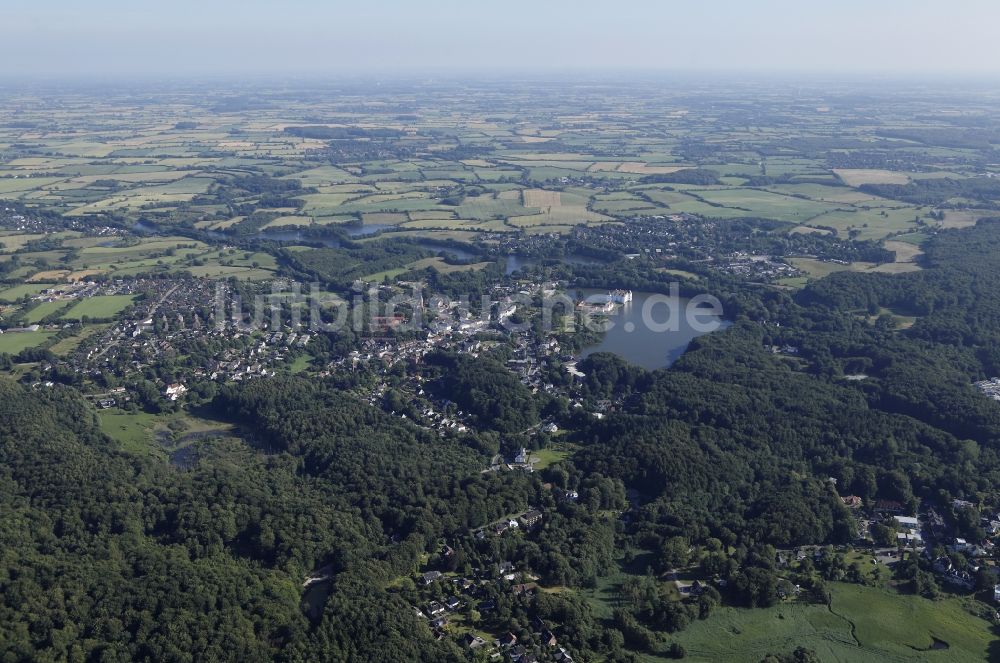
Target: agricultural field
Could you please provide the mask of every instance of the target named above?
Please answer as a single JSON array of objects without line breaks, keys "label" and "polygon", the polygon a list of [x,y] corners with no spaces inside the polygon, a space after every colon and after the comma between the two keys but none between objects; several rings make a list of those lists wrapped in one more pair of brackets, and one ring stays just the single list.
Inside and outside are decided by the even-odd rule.
[{"label": "agricultural field", "polygon": [[22,284],[8,288],[4,290],[0,291],[0,302],[7,303],[12,303],[26,296],[37,295],[51,286],[48,284],[30,283],[32,284]]},{"label": "agricultural field", "polygon": [[136,298],[130,296],[118,295],[110,296],[95,296],[80,301],[67,311],[62,317],[67,320],[78,321],[84,318],[99,319],[112,318],[132,304]]},{"label": "agricultural field", "polygon": [[880,589],[842,583],[831,583],[831,606],[785,603],[771,608],[750,610],[723,607],[707,621],[698,621],[676,636],[692,661],[727,661],[756,663],[769,653],[788,652],[802,645],[815,650],[823,661],[850,663],[924,661],[988,661],[992,644],[991,625],[968,612],[959,598],[933,602],[918,596],[901,594],[891,589]]},{"label": "agricultural field", "polygon": [[34,332],[21,332],[0,334],[0,354],[9,354],[14,355],[26,349],[37,347],[53,336],[55,332],[39,331]]},{"label": "agricultural field", "polygon": [[[888,97],[872,87],[750,85],[736,92],[706,77],[690,87],[643,79],[582,84],[481,81],[292,82],[256,89],[177,82],[154,89],[5,87],[0,103],[0,330],[0,355],[44,349],[0,366],[22,386],[4,384],[3,395],[47,411],[76,389],[113,447],[89,444],[78,459],[71,433],[49,448],[27,436],[10,461],[65,456],[85,467],[106,456],[132,495],[146,495],[155,538],[99,530],[98,551],[132,543],[156,553],[154,573],[192,572],[185,590],[261,582],[251,621],[230,600],[222,622],[273,646],[338,645],[319,659],[342,660],[351,645],[336,630],[356,616],[420,627],[405,644],[415,653],[426,642],[446,659],[461,635],[515,632],[539,615],[578,660],[664,660],[670,643],[683,645],[688,660],[753,662],[806,645],[824,661],[970,661],[999,658],[991,606],[943,591],[935,601],[900,592],[888,568],[855,551],[846,572],[821,553],[812,566],[771,559],[771,549],[842,543],[860,530],[850,514],[892,523],[877,503],[898,500],[929,520],[928,548],[951,545],[959,569],[985,556],[951,543],[961,536],[985,546],[1000,499],[994,489],[996,420],[971,382],[996,374],[989,273],[1000,241],[987,218],[1000,215],[999,94]],[[577,312],[570,303],[553,331],[538,324],[542,294],[591,288],[663,292],[677,284],[686,296],[717,294],[732,327],[679,345],[680,363],[648,372],[596,356],[572,371],[595,337],[569,335]],[[377,303],[419,288],[436,322],[463,308],[434,308],[434,295],[488,294],[516,306],[521,333],[490,322],[413,335],[380,323],[355,332],[321,330],[298,314],[376,313]],[[72,659],[61,607],[25,584],[34,600],[6,631],[46,649],[36,659]],[[788,599],[766,609],[745,608],[792,574],[871,580],[872,587],[829,581],[829,603]],[[446,633],[425,632],[412,612],[461,593]],[[184,606],[194,650],[209,652],[240,637],[211,640],[205,622],[218,616]],[[357,581],[373,589],[360,606],[299,590],[307,573],[332,593]],[[481,542],[467,530],[531,508],[544,513]],[[912,584],[932,596],[949,580],[925,559]],[[525,445],[539,473],[490,466]],[[182,519],[192,489],[230,496]],[[689,591],[695,579],[722,588],[703,602]],[[529,593],[567,596],[582,607],[546,605]],[[42,558],[29,536],[11,560]],[[398,517],[394,503],[426,505],[417,518]],[[377,491],[370,508],[358,509],[356,485]],[[446,570],[446,585],[420,582],[430,568]],[[66,476],[36,471],[54,495]],[[681,630],[680,601],[702,614]],[[837,503],[849,491],[865,496],[857,511]],[[121,495],[90,490],[84,508]],[[153,608],[141,623],[176,625]],[[848,276],[847,292],[822,289]],[[499,562],[517,569],[511,587]],[[469,487],[459,505],[450,486]],[[136,580],[125,567],[117,585]],[[7,408],[13,420],[31,408]]]},{"label": "agricultural field", "polygon": [[904,173],[900,173],[886,170],[872,169],[834,169],[833,171],[847,186],[856,187],[866,184],[907,184],[911,179]]},{"label": "agricultural field", "polygon": [[51,301],[45,301],[36,305],[27,312],[26,317],[28,324],[37,324],[72,305],[72,302],[67,300],[55,300]]},{"label": "agricultural field", "polygon": [[[891,143],[899,168],[852,165],[851,140],[871,151],[889,149],[874,141],[877,131],[865,123],[836,123],[830,110],[795,109],[796,124],[767,126],[756,115],[745,123],[720,123],[710,94],[702,108],[696,100],[653,89],[623,105],[612,96],[599,98],[617,108],[610,116],[589,108],[584,100],[523,116],[524,100],[549,93],[527,89],[473,99],[458,91],[452,96],[428,92],[421,110],[404,123],[380,107],[358,105],[359,97],[304,98],[291,105],[279,95],[252,112],[215,113],[215,95],[166,95],[159,104],[129,107],[116,98],[90,101],[86,115],[71,109],[37,118],[22,112],[17,123],[0,127],[0,145],[29,145],[23,150],[0,155],[0,198],[91,223],[111,218],[163,228],[182,228],[234,236],[291,226],[332,227],[352,221],[425,237],[459,230],[478,238],[495,232],[528,237],[667,214],[684,214],[723,219],[759,218],[794,223],[798,232],[836,232],[839,238],[878,240],[913,227],[932,210],[869,192],[865,185],[900,185],[936,179],[963,180],[981,172],[980,153],[972,148],[910,141]],[[114,272],[132,276],[149,267],[165,272],[186,267],[171,256],[106,251],[92,237],[78,237],[67,266],[54,265],[66,252],[51,256],[37,279],[77,279]],[[193,275],[215,277],[266,278],[267,267],[235,271],[228,266],[187,265]],[[982,213],[963,208],[963,196],[948,199],[941,227],[971,225]],[[44,235],[7,230],[0,239],[6,253],[18,251]],[[919,131],[924,118],[916,114],[888,120],[878,131]],[[698,183],[701,172],[715,173],[715,181]],[[325,113],[338,122],[316,124]]]}]

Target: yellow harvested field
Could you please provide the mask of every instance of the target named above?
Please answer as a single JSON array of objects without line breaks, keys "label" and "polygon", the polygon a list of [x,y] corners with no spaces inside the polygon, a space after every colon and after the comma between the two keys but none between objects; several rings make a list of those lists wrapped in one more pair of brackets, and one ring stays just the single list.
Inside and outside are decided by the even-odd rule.
[{"label": "yellow harvested field", "polygon": [[82,280],[90,276],[94,276],[106,273],[106,270],[94,269],[88,269],[84,270],[80,270],[69,273],[65,278],[69,281],[73,282]]},{"label": "yellow harvested field", "polygon": [[849,186],[856,187],[865,184],[906,184],[911,180],[906,174],[892,171],[877,169],[834,169],[833,171],[843,182]]},{"label": "yellow harvested field", "polygon": [[895,263],[886,263],[875,267],[870,270],[872,272],[893,274],[897,274],[916,271],[920,271],[920,266],[912,262],[897,262]]},{"label": "yellow harvested field", "polygon": [[215,230],[223,230],[239,223],[245,220],[246,216],[237,216],[225,221],[220,221],[210,226],[210,229]]},{"label": "yellow harvested field", "polygon": [[46,235],[40,234],[14,234],[10,235],[0,235],[0,251],[14,252],[24,247],[28,242],[36,240],[44,239]]},{"label": "yellow harvested field", "polygon": [[793,228],[788,232],[799,234],[818,234],[829,235],[833,234],[831,230],[811,227],[809,226],[801,225]]},{"label": "yellow harvested field", "polygon": [[962,228],[974,226],[979,219],[987,215],[987,213],[973,210],[958,211],[954,210],[948,210],[944,212],[946,218],[939,224],[943,228]]},{"label": "yellow harvested field", "polygon": [[895,252],[896,256],[895,264],[906,263],[914,263],[917,257],[924,253],[919,246],[907,242],[897,241],[886,241],[884,245],[886,249]]},{"label": "yellow harvested field", "polygon": [[619,172],[644,175],[667,174],[690,168],[690,166],[651,166],[645,163],[637,162],[622,162],[616,170]]},{"label": "yellow harvested field", "polygon": [[614,171],[618,169],[622,164],[622,162],[608,161],[599,161],[590,165],[587,170],[591,172]]},{"label": "yellow harvested field", "polygon": [[45,282],[54,282],[62,280],[69,276],[71,272],[68,270],[50,270],[38,272],[26,280],[30,283]]},{"label": "yellow harvested field", "polygon": [[561,206],[561,194],[557,191],[548,191],[540,189],[527,189],[523,191],[523,205],[527,208],[542,208],[557,207]]}]

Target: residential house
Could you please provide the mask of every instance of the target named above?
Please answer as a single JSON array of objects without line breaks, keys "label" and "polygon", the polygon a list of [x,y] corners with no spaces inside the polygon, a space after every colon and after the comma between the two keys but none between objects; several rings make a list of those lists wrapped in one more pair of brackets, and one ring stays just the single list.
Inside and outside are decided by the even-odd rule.
[{"label": "residential house", "polygon": [[555,661],[559,663],[574,663],[573,658],[565,648],[560,647],[558,652],[554,656]]},{"label": "residential house", "polygon": [[470,649],[478,649],[486,645],[486,641],[481,637],[468,632],[463,639],[463,644]]},{"label": "residential house", "polygon": [[901,503],[897,501],[887,500],[878,500],[875,505],[876,511],[884,513],[896,514],[903,513],[906,507]]},{"label": "residential house", "polygon": [[841,498],[845,506],[851,509],[857,509],[863,507],[863,500],[859,496],[853,495],[849,495]]},{"label": "residential house", "polygon": [[165,393],[165,397],[171,401],[177,401],[181,396],[187,392],[187,388],[182,384],[172,384],[167,386]]},{"label": "residential house", "polygon": [[534,527],[536,525],[542,520],[543,515],[540,511],[532,509],[526,512],[520,517],[520,521],[528,528]]},{"label": "residential house", "polygon": [[498,641],[502,646],[507,647],[512,647],[516,644],[518,640],[516,636],[511,632],[507,632],[499,637]]}]

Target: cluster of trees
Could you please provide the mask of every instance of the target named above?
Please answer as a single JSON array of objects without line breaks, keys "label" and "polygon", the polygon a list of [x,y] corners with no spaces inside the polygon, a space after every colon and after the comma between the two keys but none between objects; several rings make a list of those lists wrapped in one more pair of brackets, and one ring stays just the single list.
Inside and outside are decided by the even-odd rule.
[{"label": "cluster of trees", "polygon": [[699,168],[685,168],[672,173],[648,175],[641,179],[641,183],[671,183],[697,185],[714,185],[720,183],[718,172],[709,169]]},{"label": "cluster of trees", "polygon": [[976,206],[997,209],[1000,204],[1000,182],[993,178],[967,178],[963,179],[943,178],[916,179],[906,184],[864,184],[859,189],[874,195],[896,199],[918,205],[945,205],[950,199],[958,198],[976,201]]},{"label": "cluster of trees", "polygon": [[[35,391],[0,380],[0,502],[6,551],[0,560],[0,650],[11,660],[66,659],[119,661],[140,660],[372,660],[460,660],[453,644],[435,642],[404,602],[383,590],[387,579],[416,570],[421,554],[446,530],[477,525],[524,506],[530,491],[521,485],[479,475],[477,455],[459,442],[443,442],[350,399],[330,386],[289,378],[222,391],[213,406],[222,414],[235,417],[256,435],[248,441],[270,451],[264,455],[241,443],[215,442],[199,451],[200,460],[186,472],[119,451],[100,431],[91,407],[69,387]],[[335,576],[331,593],[311,622],[300,605],[301,584],[305,574],[322,566]]]},{"label": "cluster of trees", "polygon": [[[838,496],[852,494],[869,503],[881,498],[915,506],[918,495],[944,506],[955,496],[977,502],[990,499],[1000,475],[1000,410],[971,385],[973,380],[998,374],[996,352],[1000,314],[1000,223],[987,221],[972,229],[940,233],[927,247],[927,270],[900,276],[843,273],[817,282],[794,298],[772,292],[753,301],[736,295],[727,300],[740,319],[728,332],[699,337],[670,371],[647,372],[610,355],[593,355],[580,364],[585,401],[613,398],[622,405],[603,420],[576,419],[579,452],[573,457],[573,471],[617,479],[636,492],[641,507],[632,510],[626,541],[655,552],[657,572],[698,563],[704,576],[727,579],[727,599],[750,606],[773,604],[786,591],[772,557],[760,547],[847,542],[856,536],[856,524]],[[828,580],[864,581],[838,556],[830,553],[807,565]],[[954,529],[976,541],[983,536],[976,510],[941,508]],[[904,572],[918,593],[934,595],[936,586],[928,570],[915,565]],[[676,614],[651,620],[634,611],[635,623],[654,632],[677,628]],[[911,329],[899,331],[890,316],[874,317],[885,309],[920,315]],[[623,615],[617,627],[640,643],[646,635]],[[811,573],[800,581],[819,601],[826,594],[822,584],[811,586]],[[771,348],[791,345],[798,351],[793,359],[773,352]],[[888,540],[893,532],[876,527],[874,533]],[[867,379],[843,380],[844,375],[860,373]]]},{"label": "cluster of trees", "polygon": [[281,257],[288,265],[291,272],[306,282],[318,280],[328,283],[337,290],[348,290],[355,280],[376,273],[400,268],[419,259],[430,255],[429,251],[409,242],[374,241],[362,243],[349,244],[336,248],[320,248],[298,252],[281,251]]},{"label": "cluster of trees", "polygon": [[443,397],[454,402],[464,411],[471,415],[477,427],[494,430],[504,434],[522,433],[539,422],[541,407],[539,399],[502,364],[490,358],[475,359],[454,353],[439,351],[426,356],[425,362],[441,369],[441,374],[435,386],[436,391]]},{"label": "cluster of trees", "polygon": [[[898,276],[840,273],[796,294],[749,289],[725,277],[707,278],[688,289],[714,288],[737,321],[727,332],[701,336],[669,371],[644,371],[605,354],[581,362],[583,401],[614,400],[616,409],[599,421],[524,387],[497,357],[432,353],[423,366],[430,390],[470,416],[480,432],[442,437],[373,408],[349,393],[348,377],[314,381],[289,376],[204,391],[216,416],[240,424],[245,440],[201,445],[192,468],[183,470],[120,451],[101,431],[91,409],[72,388],[32,389],[0,380],[0,538],[0,652],[13,660],[47,659],[120,660],[459,660],[462,653],[418,624],[405,594],[386,590],[391,581],[414,574],[431,554],[431,564],[463,571],[507,559],[554,585],[592,586],[612,565],[621,546],[653,551],[653,572],[696,565],[704,577],[726,579],[726,597],[709,587],[695,600],[675,603],[658,591],[659,583],[638,578],[623,587],[624,604],[605,622],[573,595],[540,595],[531,606],[512,599],[498,600],[500,617],[522,626],[532,612],[561,625],[560,639],[606,660],[630,660],[626,649],[663,651],[664,636],[709,615],[722,598],[746,606],[770,606],[789,590],[776,561],[774,547],[847,542],[856,528],[839,495],[914,503],[919,495],[947,505],[954,496],[979,502],[1000,484],[1000,411],[970,383],[1000,372],[1000,222],[983,222],[971,230],[942,232],[927,245],[927,270]],[[538,474],[481,473],[485,454],[536,424],[551,411],[572,422],[575,456]],[[282,255],[298,272],[337,283],[426,254],[410,243],[376,243]],[[475,540],[468,531],[531,506],[544,509],[544,525],[529,533]],[[658,289],[667,281],[627,264],[579,268],[583,280]],[[847,564],[830,552],[809,563],[798,582],[819,601],[827,595],[822,580],[850,579]],[[303,609],[301,579],[320,567],[331,576],[328,597]],[[918,593],[934,595],[933,578],[917,564],[899,571]],[[944,512],[959,532],[980,536],[975,510]],[[489,286],[485,276],[441,276],[444,286]],[[322,336],[316,342],[320,355],[349,347],[352,339]],[[886,309],[919,316],[910,330],[897,331]],[[193,362],[216,353],[208,341],[189,347]],[[433,557],[442,538],[455,544],[449,560]],[[794,358],[773,353],[773,345],[798,348]],[[809,661],[809,651],[768,659]],[[579,492],[577,501],[557,498],[567,488]]]}]

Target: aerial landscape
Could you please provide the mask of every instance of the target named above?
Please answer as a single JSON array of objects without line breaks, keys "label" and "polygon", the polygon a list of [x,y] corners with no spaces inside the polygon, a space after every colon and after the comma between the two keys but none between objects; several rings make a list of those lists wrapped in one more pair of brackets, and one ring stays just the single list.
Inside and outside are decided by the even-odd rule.
[{"label": "aerial landscape", "polygon": [[[181,3],[139,14],[117,0],[101,0],[86,11],[62,0],[43,8],[15,0],[0,36],[0,413],[0,661],[26,661],[463,661],[529,663],[1000,661],[1000,70],[986,31],[1000,10],[974,0],[953,16],[941,2],[892,0],[871,13],[851,53],[835,34],[851,22],[844,7],[811,11],[767,0],[756,15],[727,0],[710,31],[703,8],[635,1],[613,10],[589,2],[513,3],[495,16],[448,1],[361,8],[294,0],[277,19],[263,3]],[[657,32],[666,20],[697,26],[661,44]],[[903,45],[917,36],[941,38],[935,57]],[[774,40],[795,26],[800,38]],[[892,32],[905,15],[909,34]]]}]

